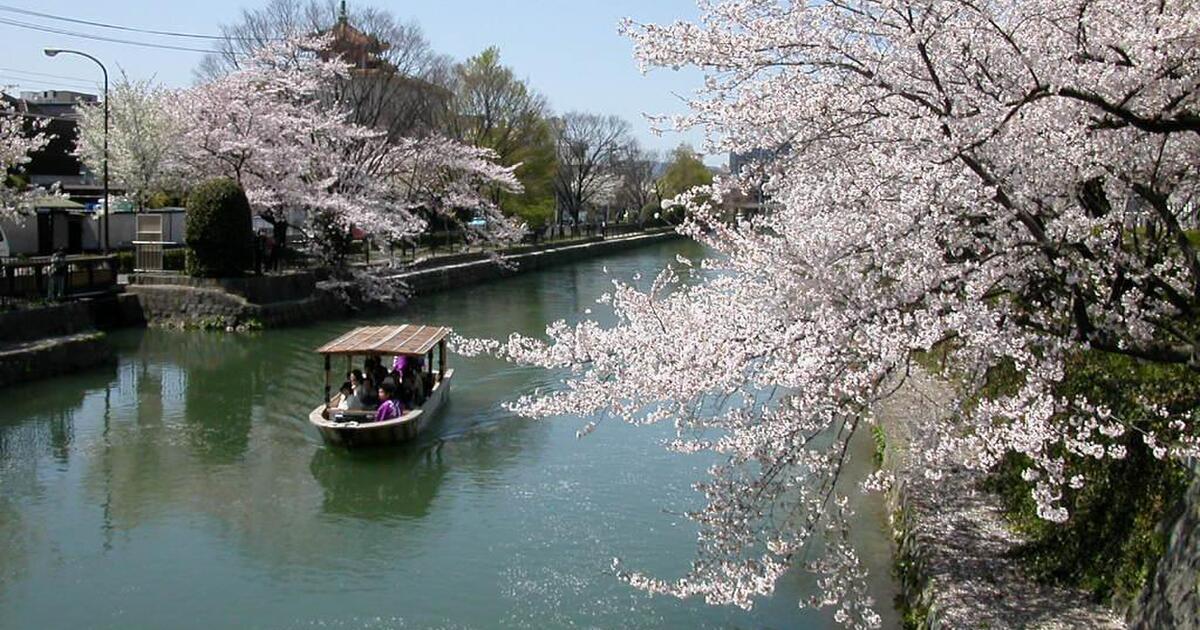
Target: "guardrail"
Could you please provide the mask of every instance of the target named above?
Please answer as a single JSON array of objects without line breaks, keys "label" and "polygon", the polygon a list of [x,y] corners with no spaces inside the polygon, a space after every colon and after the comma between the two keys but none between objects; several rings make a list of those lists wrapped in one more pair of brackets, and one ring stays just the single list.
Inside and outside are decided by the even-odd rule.
[{"label": "guardrail", "polygon": [[[35,298],[46,297],[49,292],[51,273],[51,257],[36,257],[32,258],[9,258],[0,260],[0,298]],[[109,291],[115,288],[117,281],[117,255],[97,256],[66,256],[66,275],[63,289],[65,297]]]}]

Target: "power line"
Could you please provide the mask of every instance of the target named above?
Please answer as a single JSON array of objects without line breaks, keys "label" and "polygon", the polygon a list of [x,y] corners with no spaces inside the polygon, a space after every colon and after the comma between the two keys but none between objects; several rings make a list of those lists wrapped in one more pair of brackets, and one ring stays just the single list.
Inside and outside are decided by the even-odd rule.
[{"label": "power line", "polygon": [[6,67],[0,67],[0,72],[29,75],[39,77],[44,77],[89,83],[97,83],[93,80],[80,77],[54,74]]},{"label": "power line", "polygon": [[14,82],[13,85],[23,85],[34,84],[58,88],[58,89],[75,91],[83,89],[95,89],[99,86],[95,84],[84,86],[67,84],[45,80],[32,79],[28,78],[9,75],[0,74],[0,82],[9,81]]},{"label": "power line", "polygon": [[98,35],[66,30],[53,27],[35,24],[0,17],[1,24],[43,32],[82,38],[91,40],[132,45],[151,48],[203,53],[209,54],[219,52],[214,50],[187,47],[168,44],[161,44],[114,38]]},{"label": "power line", "polygon": [[[30,16],[107,29],[162,36],[197,39],[211,41],[220,41],[237,40],[257,43],[264,40],[251,37],[240,37],[194,33],[134,27],[56,15],[0,4],[0,10]],[[272,38],[268,38],[269,41],[277,41]]]},{"label": "power line", "polygon": [[15,74],[4,68],[0,68],[0,76],[6,79],[23,83],[35,83],[47,85],[61,85],[71,87],[84,87],[94,89],[100,84],[100,80],[73,79],[61,78],[47,78],[24,76],[20,74]]},{"label": "power line", "polygon": [[131,32],[164,36],[179,37],[208,40],[223,40],[227,38],[221,36],[140,28],[105,23],[56,15],[0,4],[0,11],[15,13],[31,16],[102,28]]}]

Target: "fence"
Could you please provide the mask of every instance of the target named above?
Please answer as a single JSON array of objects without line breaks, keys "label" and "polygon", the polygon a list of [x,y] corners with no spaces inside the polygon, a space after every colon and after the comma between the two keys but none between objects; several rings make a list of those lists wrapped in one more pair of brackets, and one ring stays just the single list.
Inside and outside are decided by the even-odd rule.
[{"label": "fence", "polygon": [[[37,257],[24,259],[6,259],[0,263],[0,298],[36,298],[48,296],[51,257]],[[98,293],[114,290],[117,279],[117,257],[113,255],[103,256],[67,256],[67,273],[65,286],[66,296]]]}]

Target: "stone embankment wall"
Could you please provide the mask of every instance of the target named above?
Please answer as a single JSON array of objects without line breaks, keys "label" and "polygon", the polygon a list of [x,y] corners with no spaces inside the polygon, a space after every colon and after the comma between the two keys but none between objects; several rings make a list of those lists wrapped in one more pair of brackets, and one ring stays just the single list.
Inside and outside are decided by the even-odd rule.
[{"label": "stone embankment wall", "polygon": [[[143,320],[152,325],[211,328],[278,327],[346,316],[351,311],[343,301],[318,287],[318,281],[325,279],[312,273],[295,273],[289,275],[234,279],[197,279],[180,276],[138,276],[131,279],[127,292],[137,298]],[[576,261],[679,237],[674,231],[664,231],[605,239],[597,237],[565,244],[525,245],[504,250],[501,255],[506,264],[502,265],[484,254],[474,253],[438,257],[419,261],[408,268],[385,277],[389,280],[407,285],[412,297],[500,278],[513,274]]]},{"label": "stone embankment wall", "polygon": [[492,280],[514,274],[573,262],[680,237],[672,230],[654,232],[609,239],[593,238],[567,245],[524,246],[506,250],[503,254],[503,260],[512,267],[501,266],[483,256],[473,255],[464,259],[448,261],[438,258],[439,265],[428,268],[419,267],[393,275],[389,278],[406,283],[415,296]]},{"label": "stone embankment wall", "polygon": [[94,303],[77,302],[62,305],[0,313],[0,387],[75,371],[109,362],[114,358],[103,333],[95,331]]},{"label": "stone embankment wall", "polygon": [[142,316],[146,322],[156,325],[211,328],[272,327],[291,325],[343,315],[346,309],[338,300],[316,289],[317,275],[304,272],[277,276],[229,279],[201,279],[182,276],[134,277],[126,290],[137,298]]},{"label": "stone embankment wall", "polygon": [[1070,628],[1113,629],[1126,627],[1119,615],[1090,601],[1085,593],[1034,583],[1010,553],[1021,541],[1006,524],[997,498],[979,489],[980,475],[958,462],[950,462],[935,481],[926,477],[925,471],[916,466],[911,455],[930,440],[921,432],[949,411],[945,406],[953,397],[948,384],[917,369],[895,394],[877,406],[874,413],[887,437],[883,464],[896,478],[888,497],[897,544],[896,570],[900,581],[902,609],[909,624],[918,628]]},{"label": "stone embankment wall", "polygon": [[1200,629],[1200,468],[1193,466],[1196,475],[1183,503],[1181,512],[1168,530],[1168,546],[1156,572],[1133,607],[1130,616],[1130,627],[1149,630],[1162,628],[1185,629]]}]

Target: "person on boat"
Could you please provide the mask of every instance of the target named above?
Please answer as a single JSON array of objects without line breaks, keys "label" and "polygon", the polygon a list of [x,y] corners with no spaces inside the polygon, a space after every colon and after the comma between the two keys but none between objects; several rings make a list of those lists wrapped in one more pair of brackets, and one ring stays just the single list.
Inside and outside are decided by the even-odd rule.
[{"label": "person on boat", "polygon": [[388,376],[388,371],[382,365],[380,358],[377,356],[369,356],[364,363],[364,370],[374,388],[379,388]]},{"label": "person on boat", "polygon": [[402,395],[410,404],[415,406],[423,404],[426,398],[422,378],[422,374],[414,362],[409,362],[406,366],[401,378]]},{"label": "person on boat", "polygon": [[346,378],[351,385],[354,394],[364,406],[378,404],[374,391],[370,386],[362,371],[358,369],[354,369],[347,372]]},{"label": "person on boat", "polygon": [[362,400],[351,381],[345,381],[341,387],[341,392],[342,398],[338,406],[339,409],[345,411],[355,411],[365,409],[365,405]]},{"label": "person on boat", "polygon": [[381,400],[381,402],[375,416],[375,421],[380,422],[397,418],[401,416],[403,412],[403,408],[399,401],[395,400],[396,390],[395,384],[390,381],[385,381],[379,388],[378,394]]}]

